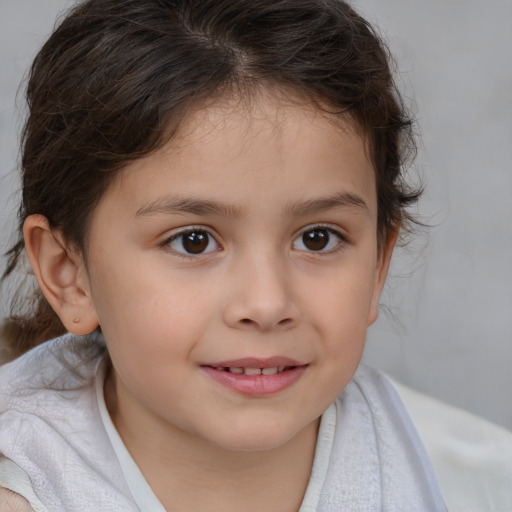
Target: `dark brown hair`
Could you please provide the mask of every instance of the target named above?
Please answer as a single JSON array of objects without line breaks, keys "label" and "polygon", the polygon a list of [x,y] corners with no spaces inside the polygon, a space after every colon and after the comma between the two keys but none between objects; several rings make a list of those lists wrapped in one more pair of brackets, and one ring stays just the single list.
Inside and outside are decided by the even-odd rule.
[{"label": "dark brown hair", "polygon": [[[248,96],[259,87],[291,92],[331,114],[348,117],[367,140],[375,168],[378,192],[378,235],[381,240],[410,219],[406,207],[417,199],[420,192],[407,189],[403,179],[404,160],[414,146],[410,121],[390,72],[388,50],[372,27],[348,5],[340,0],[89,0],[76,5],[61,22],[36,56],[28,77],[27,94],[29,113],[22,135],[22,178],[23,198],[19,213],[19,239],[10,251],[4,280],[19,266],[25,249],[21,230],[26,216],[37,213],[47,217],[52,228],[59,230],[68,242],[83,252],[91,213],[118,171],[129,162],[155,151],[169,140],[186,114],[209,99],[237,90]],[[2,329],[13,356],[65,330],[39,291],[31,314],[12,315]]]}]

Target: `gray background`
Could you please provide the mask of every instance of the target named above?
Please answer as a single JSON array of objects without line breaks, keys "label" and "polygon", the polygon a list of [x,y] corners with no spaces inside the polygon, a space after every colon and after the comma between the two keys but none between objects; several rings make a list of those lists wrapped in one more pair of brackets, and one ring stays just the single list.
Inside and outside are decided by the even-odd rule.
[{"label": "gray background", "polygon": [[[355,5],[373,22],[377,22],[396,56],[400,72],[399,82],[407,97],[415,103],[422,137],[417,163],[427,188],[419,209],[422,220],[434,226],[406,248],[397,252],[384,300],[387,310],[370,331],[365,360],[418,389],[512,429],[512,99],[512,2],[507,0],[360,0]],[[3,253],[7,249],[15,217],[17,184],[16,175],[17,145],[21,107],[15,105],[17,87],[34,53],[50,31],[58,11],[69,4],[71,0],[0,0],[0,248]],[[7,299],[5,289],[0,302],[4,315]]]}]

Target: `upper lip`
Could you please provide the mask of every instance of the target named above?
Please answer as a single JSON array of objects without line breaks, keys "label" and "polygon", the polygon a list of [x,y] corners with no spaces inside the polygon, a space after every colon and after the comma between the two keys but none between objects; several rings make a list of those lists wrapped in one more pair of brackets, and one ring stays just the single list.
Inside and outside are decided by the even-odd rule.
[{"label": "upper lip", "polygon": [[306,364],[291,358],[282,356],[274,356],[267,358],[262,358],[250,357],[231,360],[227,360],[204,364],[201,366],[209,366],[215,368],[223,367],[226,368],[270,368],[279,367],[302,366]]}]

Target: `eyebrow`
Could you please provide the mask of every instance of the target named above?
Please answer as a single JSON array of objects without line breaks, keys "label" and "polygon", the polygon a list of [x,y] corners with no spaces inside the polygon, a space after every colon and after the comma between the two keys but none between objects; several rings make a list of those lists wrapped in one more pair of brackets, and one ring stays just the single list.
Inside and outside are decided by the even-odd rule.
[{"label": "eyebrow", "polygon": [[[146,217],[161,214],[175,215],[184,214],[191,214],[201,216],[207,216],[211,215],[232,218],[241,218],[247,210],[243,207],[238,205],[222,203],[205,199],[178,197],[167,197],[146,204],[137,210],[135,217]],[[368,206],[360,196],[346,192],[329,196],[291,203],[284,208],[284,216],[295,217],[315,214],[334,209],[352,209],[364,211],[368,211]]]},{"label": "eyebrow", "polygon": [[309,200],[302,201],[288,205],[285,210],[285,214],[292,217],[299,216],[303,216],[320,213],[334,209],[351,209],[369,212],[366,202],[359,196],[352,193],[345,192]]},{"label": "eyebrow", "polygon": [[226,204],[204,199],[199,199],[180,197],[171,197],[154,201],[138,209],[135,215],[137,217],[142,217],[151,216],[157,214],[191,214],[201,216],[206,216],[210,215],[237,218],[242,216],[244,212],[244,208],[234,205]]}]

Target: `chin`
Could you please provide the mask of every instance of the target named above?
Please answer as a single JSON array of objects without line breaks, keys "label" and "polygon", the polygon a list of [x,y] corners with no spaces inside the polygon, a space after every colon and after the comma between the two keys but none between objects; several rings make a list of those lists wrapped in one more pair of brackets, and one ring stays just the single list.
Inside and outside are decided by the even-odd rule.
[{"label": "chin", "polygon": [[306,426],[300,427],[296,425],[277,424],[260,420],[257,424],[232,426],[226,434],[219,436],[215,442],[219,447],[232,452],[259,452],[275,450],[281,447],[293,439],[303,431]]}]

